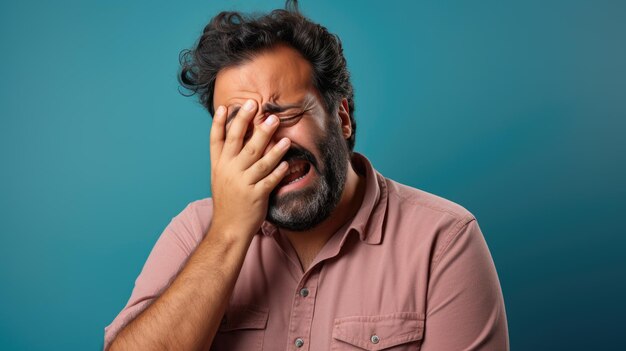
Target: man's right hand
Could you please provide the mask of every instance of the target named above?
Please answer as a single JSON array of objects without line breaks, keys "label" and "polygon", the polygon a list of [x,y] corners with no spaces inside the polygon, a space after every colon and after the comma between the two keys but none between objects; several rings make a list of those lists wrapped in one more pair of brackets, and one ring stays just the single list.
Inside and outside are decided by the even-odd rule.
[{"label": "man's right hand", "polygon": [[[162,349],[187,350],[208,349],[212,343],[220,324],[252,238],[266,216],[270,194],[283,178],[289,168],[286,161],[277,166],[291,144],[287,138],[268,148],[270,141],[278,127],[278,118],[271,116],[256,126],[249,140],[245,140],[245,134],[257,110],[256,104],[253,100],[249,108],[241,108],[226,132],[226,108],[218,108],[214,118],[210,136],[213,202],[214,206],[212,221],[209,231],[172,282],[157,299],[122,329],[112,342],[110,350],[147,350]],[[153,269],[148,265],[143,269]]]},{"label": "man's right hand", "polygon": [[269,197],[270,193],[282,180],[289,168],[287,162],[279,162],[289,148],[290,140],[284,137],[265,154],[264,153],[280,122],[276,116],[271,115],[262,122],[255,126],[251,138],[244,140],[247,131],[257,111],[257,103],[253,100],[248,100],[233,119],[231,124],[226,131],[226,108],[220,105],[215,113],[210,134],[211,174],[211,185],[214,208],[211,226],[223,235],[235,235],[234,239],[251,239],[260,227],[267,214]]}]

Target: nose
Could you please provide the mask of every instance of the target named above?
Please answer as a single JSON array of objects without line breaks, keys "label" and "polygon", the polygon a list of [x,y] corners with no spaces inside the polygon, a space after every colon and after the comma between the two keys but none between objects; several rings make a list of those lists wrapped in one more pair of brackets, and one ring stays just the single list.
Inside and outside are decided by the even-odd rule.
[{"label": "nose", "polygon": [[[253,117],[252,121],[253,122],[248,125],[246,132],[244,136],[244,144],[248,142],[254,133],[255,129],[260,128],[260,126],[263,122],[269,115],[269,114],[261,112],[259,113]],[[228,128],[227,131],[228,133]]]}]

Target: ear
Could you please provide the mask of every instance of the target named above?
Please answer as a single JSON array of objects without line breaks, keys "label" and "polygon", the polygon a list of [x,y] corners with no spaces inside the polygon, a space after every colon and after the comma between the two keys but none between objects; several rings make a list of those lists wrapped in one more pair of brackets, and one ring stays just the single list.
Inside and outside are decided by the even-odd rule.
[{"label": "ear", "polygon": [[338,109],[338,116],[342,132],[344,139],[348,139],[352,134],[352,127],[349,113],[349,109],[348,102],[346,98],[342,98],[341,102]]}]

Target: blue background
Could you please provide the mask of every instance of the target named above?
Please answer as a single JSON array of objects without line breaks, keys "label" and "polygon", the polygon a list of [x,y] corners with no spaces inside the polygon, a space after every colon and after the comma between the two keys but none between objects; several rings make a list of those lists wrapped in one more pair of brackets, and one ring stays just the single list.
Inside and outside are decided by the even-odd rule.
[{"label": "blue background", "polygon": [[[624,132],[626,128],[626,4],[622,1],[371,1],[315,1],[302,3],[303,12],[342,37],[356,92],[357,146],[385,176],[458,202],[477,215],[496,264],[506,301],[512,350],[606,350],[623,348],[626,284],[625,234],[623,227],[626,168]],[[221,9],[266,10],[284,5],[282,1],[11,1],[0,4],[0,233],[0,350],[95,350],[102,346],[103,330],[126,303],[136,277],[154,243],[171,218],[192,201],[210,195],[208,139],[210,117],[193,98],[185,98],[177,92],[178,52],[193,45],[206,22]]]}]

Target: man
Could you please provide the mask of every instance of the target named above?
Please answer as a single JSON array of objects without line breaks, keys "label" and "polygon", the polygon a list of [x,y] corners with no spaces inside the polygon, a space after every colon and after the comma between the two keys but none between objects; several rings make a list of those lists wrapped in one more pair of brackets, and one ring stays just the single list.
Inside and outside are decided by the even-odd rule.
[{"label": "man", "polygon": [[352,88],[339,39],[299,14],[295,6],[263,16],[245,17],[237,13],[220,13],[207,26],[196,47],[182,56],[181,84],[197,93],[213,117],[210,139],[212,198],[192,202],[169,224],[157,242],[137,280],[130,301],[105,332],[105,348],[112,350],[347,350],[509,350],[503,299],[494,265],[475,218],[463,207],[422,191],[399,184],[378,174],[364,156],[352,151],[356,137]]}]

